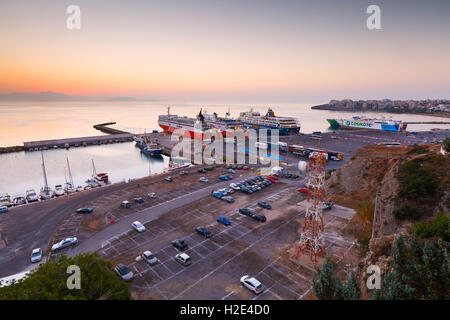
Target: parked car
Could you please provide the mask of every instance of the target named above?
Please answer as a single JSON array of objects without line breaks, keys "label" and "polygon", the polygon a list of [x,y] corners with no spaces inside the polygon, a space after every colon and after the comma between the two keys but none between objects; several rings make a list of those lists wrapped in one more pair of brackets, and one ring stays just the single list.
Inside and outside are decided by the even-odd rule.
[{"label": "parked car", "polygon": [[138,197],[134,199],[135,204],[136,203],[140,203],[140,204],[144,203],[144,199],[142,197]]},{"label": "parked car", "polygon": [[244,166],[243,165],[242,170],[249,170],[249,167],[248,166]]},{"label": "parked car", "polygon": [[235,171],[233,169],[229,169],[228,172],[231,174],[235,174]]},{"label": "parked car", "polygon": [[234,202],[234,198],[230,196],[224,196],[220,199],[223,200],[229,203],[233,203]]},{"label": "parked car", "polygon": [[172,177],[168,176],[170,177],[166,177],[165,180],[169,182],[172,182],[173,181]]},{"label": "parked car", "polygon": [[72,238],[67,238],[53,245],[51,249],[54,253],[56,251],[67,247],[76,245],[77,241],[77,238],[75,237],[70,237]]},{"label": "parked car", "polygon": [[268,209],[272,209],[271,205],[269,203],[262,201],[263,202],[258,202],[258,205],[263,208]]},{"label": "parked car", "polygon": [[122,280],[127,281],[131,281],[133,278],[133,273],[129,268],[122,264],[120,264],[115,267],[115,271],[116,273]]},{"label": "parked car", "polygon": [[188,245],[184,240],[178,239],[171,242],[171,243],[173,246],[181,251],[187,250],[188,249]]},{"label": "parked car", "polygon": [[196,172],[201,173],[206,173],[206,170],[203,168],[200,169]]},{"label": "parked car", "polygon": [[187,175],[188,173],[188,172],[184,170],[180,172],[180,175]]},{"label": "parked car", "polygon": [[132,226],[136,231],[141,232],[147,231],[146,230],[146,229],[144,225],[140,222],[138,221],[134,221],[132,224]]},{"label": "parked car", "polygon": [[228,194],[233,194],[234,193],[234,189],[230,188],[226,188],[225,190],[226,190]]},{"label": "parked car", "polygon": [[240,208],[239,211],[239,213],[246,215],[251,217],[252,216],[254,215],[253,211],[247,208]]},{"label": "parked car", "polygon": [[262,222],[266,222],[266,218],[265,215],[261,214],[256,214],[250,217],[257,221]]},{"label": "parked car", "polygon": [[298,192],[308,194],[309,192],[308,188],[304,188],[306,187],[302,188],[298,188],[297,190]]},{"label": "parked car", "polygon": [[330,200],[326,200],[328,201],[324,201],[322,205],[322,209],[325,210],[329,210],[334,206],[334,202]]},{"label": "parked car", "polygon": [[126,208],[131,208],[131,203],[128,201],[122,201],[121,203],[121,207]]},{"label": "parked car", "polygon": [[157,194],[153,192],[153,193],[148,194],[149,198],[154,199],[158,198],[157,197]]},{"label": "parked car", "polygon": [[150,265],[154,265],[158,263],[159,261],[154,255],[151,251],[144,251],[141,255],[142,260],[145,262]]},{"label": "parked car", "polygon": [[264,291],[264,287],[262,285],[256,278],[246,275],[242,277],[241,277],[240,281],[242,285],[243,285],[248,289],[254,293],[257,294],[259,294]]},{"label": "parked car", "polygon": [[215,191],[215,192],[212,193],[213,197],[215,197],[219,199],[221,199],[224,195],[220,192]]},{"label": "parked car", "polygon": [[180,253],[175,256],[175,260],[184,266],[187,266],[191,264],[191,260],[190,256],[184,253]]},{"label": "parked car", "polygon": [[76,213],[83,214],[89,214],[93,212],[93,208],[87,207],[85,208],[80,208],[76,210]]},{"label": "parked car", "polygon": [[241,165],[237,165],[236,169],[238,170],[242,170],[243,168],[243,166]]},{"label": "parked car", "polygon": [[200,226],[196,228],[196,232],[203,236],[207,238],[210,238],[213,234],[212,232],[205,227],[201,226]]},{"label": "parked car", "polygon": [[207,183],[209,181],[206,177],[202,177],[199,179],[200,181],[201,182]]},{"label": "parked car", "polygon": [[240,190],[240,186],[238,184],[232,183],[230,184],[230,188],[232,188],[234,190]]},{"label": "parked car", "polygon": [[231,221],[226,217],[222,215],[219,215],[217,219],[217,222],[221,223],[225,225],[230,225],[231,223]]},{"label": "parked car", "polygon": [[210,166],[203,168],[207,171],[212,171],[214,168],[214,166]]},{"label": "parked car", "polygon": [[32,250],[31,257],[31,262],[34,263],[38,262],[42,260],[42,250],[39,248],[35,248],[37,249]]},{"label": "parked car", "polygon": [[219,179],[225,181],[227,181],[231,179],[232,178],[228,175],[223,175],[219,176]]},{"label": "parked car", "polygon": [[8,212],[8,207],[6,206],[0,206],[0,213],[4,213]]}]

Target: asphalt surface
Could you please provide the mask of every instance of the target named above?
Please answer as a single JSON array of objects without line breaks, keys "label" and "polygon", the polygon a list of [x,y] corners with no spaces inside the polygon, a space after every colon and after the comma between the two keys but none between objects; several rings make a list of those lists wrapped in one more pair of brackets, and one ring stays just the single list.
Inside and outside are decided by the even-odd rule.
[{"label": "asphalt surface", "polygon": [[[30,262],[31,251],[35,248],[46,249],[60,223],[69,215],[84,204],[104,195],[124,188],[142,183],[144,179],[139,179],[128,183],[119,183],[84,191],[83,192],[13,208],[6,214],[0,215],[0,231],[7,244],[5,248],[0,249],[0,278],[15,274],[35,267]],[[214,189],[228,186],[230,182],[222,182],[204,188],[157,205],[125,218],[103,230],[76,246],[70,256],[81,252],[94,251],[101,248],[103,242],[130,229],[131,223],[137,219],[144,223],[156,218],[169,211],[206,196]],[[169,173],[155,177],[145,178],[145,181],[159,180],[174,173]]]}]

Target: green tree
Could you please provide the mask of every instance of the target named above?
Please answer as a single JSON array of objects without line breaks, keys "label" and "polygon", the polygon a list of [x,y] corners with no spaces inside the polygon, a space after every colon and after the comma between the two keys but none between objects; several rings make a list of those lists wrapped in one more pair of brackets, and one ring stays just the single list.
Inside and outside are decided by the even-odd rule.
[{"label": "green tree", "polygon": [[343,298],[342,293],[342,285],[338,277],[334,277],[334,269],[333,262],[328,256],[326,260],[322,265],[322,269],[318,268],[316,269],[316,273],[317,279],[313,278],[312,281],[312,287],[315,295],[318,299],[323,300],[339,300]]},{"label": "green tree", "polygon": [[392,257],[393,259],[391,264],[392,270],[386,274],[382,282],[381,289],[374,292],[373,298],[390,300],[397,299],[444,299],[446,300],[450,298],[449,290],[450,286],[450,263],[448,253],[449,243],[441,239],[438,240],[437,245],[431,241],[427,241],[423,246],[415,237],[412,238],[409,250],[406,246],[401,236],[395,240],[395,245]]},{"label": "green tree", "polygon": [[351,272],[343,289],[343,296],[344,300],[360,300],[361,298],[361,292],[359,284],[355,275],[354,272]]},{"label": "green tree", "polygon": [[[98,253],[85,253],[73,257],[61,256],[56,260],[49,260],[30,273],[27,277],[0,288],[0,300],[6,299],[23,300],[84,300],[107,299],[119,300],[120,299],[131,299],[131,295],[129,291],[128,284],[122,281],[113,273],[111,264],[107,261],[99,257]],[[81,289],[73,289],[71,290],[67,288],[67,267],[71,265],[76,265],[80,267],[81,275]]]},{"label": "green tree", "polygon": [[446,137],[443,142],[444,149],[445,151],[450,152],[450,138]]}]

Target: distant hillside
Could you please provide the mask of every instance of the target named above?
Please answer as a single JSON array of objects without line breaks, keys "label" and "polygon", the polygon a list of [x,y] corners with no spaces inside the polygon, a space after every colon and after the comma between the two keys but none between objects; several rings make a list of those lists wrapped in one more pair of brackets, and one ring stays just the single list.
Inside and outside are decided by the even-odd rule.
[{"label": "distant hillside", "polygon": [[43,91],[39,93],[19,92],[0,94],[0,101],[58,101],[157,101],[157,99],[140,99],[132,97],[116,97],[104,98],[100,97],[80,96],[74,96],[56,92],[48,91]]}]

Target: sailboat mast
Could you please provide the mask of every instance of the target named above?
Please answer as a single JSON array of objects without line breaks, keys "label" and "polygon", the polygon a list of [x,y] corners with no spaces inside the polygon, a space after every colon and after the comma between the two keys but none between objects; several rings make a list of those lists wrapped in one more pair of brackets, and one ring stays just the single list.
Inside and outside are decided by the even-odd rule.
[{"label": "sailboat mast", "polygon": [[97,175],[95,166],[94,161],[95,160],[91,159],[92,160],[93,170],[93,176],[95,177]]},{"label": "sailboat mast", "polygon": [[66,157],[67,165],[69,176],[69,182],[70,182],[72,186],[74,186],[73,181],[73,179],[71,171],[69,162],[68,157]]},{"label": "sailboat mast", "polygon": [[45,186],[45,190],[48,190],[48,183],[46,173],[45,165],[43,156],[43,152],[41,152],[42,165],[44,180]]}]

